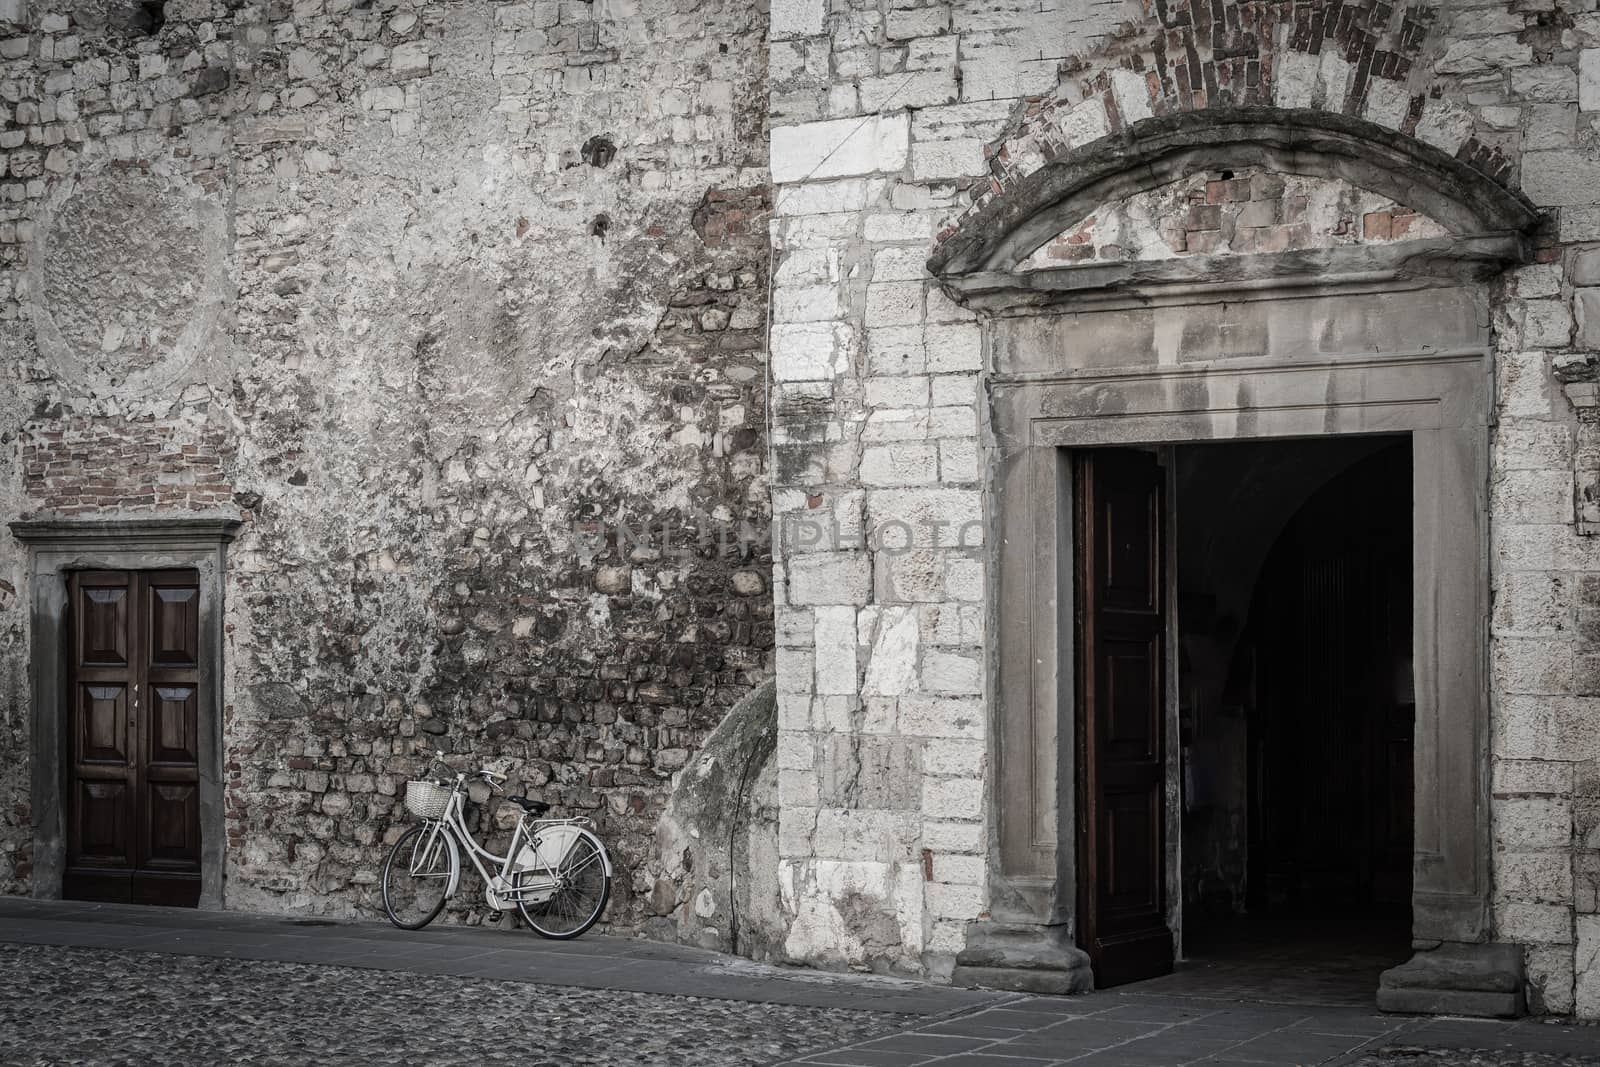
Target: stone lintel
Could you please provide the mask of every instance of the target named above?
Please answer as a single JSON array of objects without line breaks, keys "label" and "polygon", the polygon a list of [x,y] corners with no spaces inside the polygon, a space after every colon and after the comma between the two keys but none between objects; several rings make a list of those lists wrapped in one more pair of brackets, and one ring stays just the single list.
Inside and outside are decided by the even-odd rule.
[{"label": "stone lintel", "polygon": [[1520,945],[1505,943],[1470,944],[1446,941],[1435,948],[1420,950],[1407,962],[1383,972],[1376,1001],[1381,1011],[1396,1013],[1445,1014],[1484,1017],[1509,1018],[1524,1014],[1524,953]]},{"label": "stone lintel", "polygon": [[1089,956],[1074,944],[1069,926],[994,922],[978,922],[969,927],[967,946],[957,957],[952,979],[955,985],[1057,995],[1089,992],[1094,988]]},{"label": "stone lintel", "polygon": [[1467,236],[1423,239],[1390,245],[1308,249],[1247,255],[1217,254],[1156,261],[1101,262],[1023,271],[990,271],[945,277],[946,291],[966,306],[1017,314],[1048,305],[1092,306],[1096,309],[1192,303],[1208,299],[1247,300],[1298,296],[1311,289],[1319,295],[1391,291],[1435,285],[1455,286],[1493,276],[1524,257],[1525,241],[1517,234],[1480,234]]},{"label": "stone lintel", "polygon": [[242,524],[236,517],[201,516],[109,519],[37,519],[12,521],[8,527],[18,541],[43,548],[114,548],[126,550],[211,546],[232,541]]}]

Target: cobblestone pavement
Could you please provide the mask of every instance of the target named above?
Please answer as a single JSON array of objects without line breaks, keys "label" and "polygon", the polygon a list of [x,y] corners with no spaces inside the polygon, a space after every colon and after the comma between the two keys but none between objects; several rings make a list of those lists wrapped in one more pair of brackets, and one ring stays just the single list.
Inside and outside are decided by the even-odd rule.
[{"label": "cobblestone pavement", "polygon": [[559,987],[354,968],[0,943],[0,1064],[274,1064],[339,1063],[579,1065],[760,1065],[892,1031],[910,1019],[896,1014]]},{"label": "cobblestone pavement", "polygon": [[1393,1048],[1349,1062],[1349,1067],[1589,1067],[1600,1060],[1580,1055],[1542,1052],[1516,1052],[1481,1050],[1428,1050],[1413,1048]]}]

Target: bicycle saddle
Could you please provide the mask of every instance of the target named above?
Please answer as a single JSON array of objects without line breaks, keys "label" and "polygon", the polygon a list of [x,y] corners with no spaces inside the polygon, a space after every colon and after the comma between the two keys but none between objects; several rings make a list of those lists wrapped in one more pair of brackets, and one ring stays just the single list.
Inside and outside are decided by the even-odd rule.
[{"label": "bicycle saddle", "polygon": [[537,816],[549,810],[551,804],[544,802],[530,799],[524,796],[508,796],[506,799],[518,805],[529,814]]}]

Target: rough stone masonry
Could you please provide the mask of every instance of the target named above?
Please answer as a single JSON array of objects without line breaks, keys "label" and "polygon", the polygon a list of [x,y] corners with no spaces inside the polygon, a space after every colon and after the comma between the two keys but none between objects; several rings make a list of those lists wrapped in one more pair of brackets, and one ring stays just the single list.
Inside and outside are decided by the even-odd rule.
[{"label": "rough stone masonry", "polygon": [[[1488,497],[1494,938],[1524,946],[1532,1007],[1600,1018],[1600,499],[1600,15],[1593,0],[707,0],[165,0],[0,0],[0,511],[8,518],[220,515],[245,520],[228,552],[223,673],[228,907],[371,913],[374,876],[419,737],[511,772],[516,787],[599,819],[622,871],[612,926],[730,948],[743,913],[744,952],[945,978],[993,904],[996,619],[989,424],[990,322],[934,280],[927,261],[997,214],[1031,174],[1167,116],[1250,107],[1340,115],[1456,159],[1545,212],[1530,260],[1491,283],[1495,412]],[[1019,270],[1378,247],[1448,233],[1441,220],[1358,182],[1260,168],[1115,197],[1042,240]],[[0,890],[48,893],[33,883],[27,549],[0,533]],[[775,735],[757,685],[776,673]]]},{"label": "rough stone masonry", "polygon": [[[372,913],[375,876],[417,741],[509,771],[513,787],[599,820],[623,871],[608,919],[623,929],[680,915],[725,937],[727,901],[686,905],[720,875],[659,862],[654,834],[673,781],[735,702],[773,672],[763,383],[770,209],[763,106],[766,17],[747,3],[240,3],[6,2],[0,9],[0,487],[6,518],[220,513],[246,520],[229,553],[225,630],[226,906],[249,909]],[[31,890],[25,558],[9,536],[0,550],[1,887]],[[458,919],[480,921],[469,892]]]}]

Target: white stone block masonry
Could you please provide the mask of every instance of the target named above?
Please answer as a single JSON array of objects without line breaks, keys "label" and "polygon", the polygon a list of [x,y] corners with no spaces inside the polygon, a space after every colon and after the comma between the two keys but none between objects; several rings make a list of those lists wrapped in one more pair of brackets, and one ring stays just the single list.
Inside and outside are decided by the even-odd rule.
[{"label": "white stone block masonry", "polygon": [[909,115],[901,114],[821,121],[794,126],[780,126],[771,131],[772,179],[778,184],[903,170],[908,160],[910,137]]},{"label": "white stone block masonry", "polygon": [[1584,112],[1600,110],[1600,48],[1584,49],[1580,54],[1579,75],[1579,107]]},{"label": "white stone block masonry", "polygon": [[773,40],[820,35],[823,31],[826,6],[826,0],[772,0],[769,33]]}]

